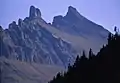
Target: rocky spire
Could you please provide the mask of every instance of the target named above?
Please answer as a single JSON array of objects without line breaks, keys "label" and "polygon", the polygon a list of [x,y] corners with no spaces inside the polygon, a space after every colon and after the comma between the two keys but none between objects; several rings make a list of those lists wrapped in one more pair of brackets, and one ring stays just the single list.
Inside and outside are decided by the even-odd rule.
[{"label": "rocky spire", "polygon": [[1,25],[0,27],[0,31],[3,31],[3,29]]},{"label": "rocky spire", "polygon": [[34,6],[30,6],[29,17],[33,18],[33,17],[37,16],[35,14],[35,10],[36,10]]},{"label": "rocky spire", "polygon": [[39,9],[37,7],[36,9],[36,13],[38,17],[41,17],[41,13]]},{"label": "rocky spire", "polygon": [[68,7],[68,12],[67,13],[64,17],[64,19],[68,20],[68,21],[73,23],[74,22],[84,18],[77,10],[77,9],[71,6]]},{"label": "rocky spire", "polygon": [[63,16],[61,15],[57,15],[59,16],[55,16],[53,19],[52,25],[57,27],[59,27],[55,24],[62,23],[63,19]]},{"label": "rocky spire", "polygon": [[76,12],[77,11],[76,8],[75,8],[71,6],[68,7],[68,12],[72,11],[70,12]]},{"label": "rocky spire", "polygon": [[14,20],[13,22],[9,24],[9,29],[12,29],[17,26],[16,22]]},{"label": "rocky spire", "polygon": [[69,16],[71,17],[72,16],[78,16],[76,17],[80,16],[80,14],[77,10],[77,9],[71,6],[69,6],[68,9],[68,11],[66,15],[66,16],[70,17]]},{"label": "rocky spire", "polygon": [[73,23],[78,20],[82,17],[83,18],[81,14],[80,16],[80,14],[77,10],[77,9],[71,6],[69,6],[68,9],[68,11],[66,15],[64,16],[58,15],[60,16],[55,16],[53,20],[52,25],[57,27],[59,23],[61,25],[63,25],[67,23],[65,22],[69,22]]},{"label": "rocky spire", "polygon": [[32,18],[37,17],[41,17],[41,13],[39,9],[34,7],[35,6],[30,6],[29,17]]},{"label": "rocky spire", "polygon": [[22,25],[22,21],[23,23],[22,19],[19,19],[18,22],[18,24],[21,28]]}]

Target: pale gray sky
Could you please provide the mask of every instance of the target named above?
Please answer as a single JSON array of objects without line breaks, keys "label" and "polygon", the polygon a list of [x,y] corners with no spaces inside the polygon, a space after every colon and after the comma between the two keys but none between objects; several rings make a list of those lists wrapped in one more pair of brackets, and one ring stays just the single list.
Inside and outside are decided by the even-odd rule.
[{"label": "pale gray sky", "polygon": [[32,5],[36,6],[37,7],[41,10],[42,14],[42,17],[48,22],[52,22],[53,17],[57,15],[65,15],[65,14],[67,11],[68,6],[70,6],[70,5],[76,8],[81,14],[94,22],[103,26],[109,30],[113,31],[112,30],[114,25],[118,26],[120,29],[120,0],[0,0],[0,25],[1,25],[5,28],[7,28],[8,24],[15,20],[16,22],[19,18],[23,18],[22,19],[28,16],[29,7]]}]

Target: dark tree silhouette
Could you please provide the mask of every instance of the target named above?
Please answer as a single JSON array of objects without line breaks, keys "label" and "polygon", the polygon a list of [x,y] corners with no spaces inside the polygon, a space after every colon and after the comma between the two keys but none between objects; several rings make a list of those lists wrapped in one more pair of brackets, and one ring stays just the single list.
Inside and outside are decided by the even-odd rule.
[{"label": "dark tree silhouette", "polygon": [[110,33],[108,36],[108,44],[107,44],[101,48],[99,52],[95,55],[92,51],[92,49],[91,48],[89,52],[89,56],[87,59],[84,51],[83,52],[83,53],[81,57],[77,56],[76,59],[76,60],[73,65],[69,65],[68,67],[68,71],[63,74],[58,73],[58,74],[54,79],[49,82],[52,83],[120,83],[120,36],[116,31],[115,35],[114,35]]}]

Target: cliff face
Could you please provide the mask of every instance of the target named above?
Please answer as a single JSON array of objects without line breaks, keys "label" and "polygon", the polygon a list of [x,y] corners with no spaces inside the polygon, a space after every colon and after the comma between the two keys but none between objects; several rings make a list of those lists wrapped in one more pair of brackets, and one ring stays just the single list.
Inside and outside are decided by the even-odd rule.
[{"label": "cliff face", "polygon": [[106,43],[107,36],[109,32],[101,26],[94,23],[83,16],[74,8],[71,6],[68,7],[68,11],[66,15],[64,16],[59,15],[54,17],[52,24],[51,23],[47,23],[42,19],[41,15],[41,11],[33,6],[31,6],[30,9],[29,13],[29,17],[27,17],[23,20],[19,19],[17,24],[14,20],[11,24],[9,24],[9,29],[3,29],[0,25],[0,69],[1,67],[0,72],[2,83],[9,83],[7,82],[13,83],[17,83],[15,82],[22,83],[45,83],[51,79],[52,79],[55,74],[59,71],[64,70],[63,66],[64,67],[68,66],[68,63],[73,63],[77,54],[84,50],[87,52],[91,47],[93,50],[93,52],[97,52],[100,48],[102,45]]},{"label": "cliff face", "polygon": [[64,68],[58,66],[38,64],[34,63],[34,62],[30,64],[25,62],[23,62],[16,60],[12,60],[1,57],[0,58],[0,83],[46,83],[52,79],[53,79],[53,78],[57,73],[58,71],[62,71],[60,72],[64,71]]},{"label": "cliff face", "polygon": [[69,64],[67,63],[73,62],[78,52],[83,51],[83,50],[88,51],[91,47],[95,53],[96,52],[97,52],[102,45],[106,43],[107,36],[109,32],[101,26],[94,23],[83,16],[74,8],[71,6],[68,7],[68,11],[66,15],[64,16],[59,15],[54,17],[52,24],[48,23],[47,23],[42,19],[41,15],[41,11],[33,6],[31,6],[29,12],[29,17],[26,17],[24,20],[20,19],[19,19],[17,24],[14,20],[10,25],[9,23],[9,28],[4,30],[1,26],[0,28],[0,32],[1,36],[0,40],[1,50],[0,56],[4,56],[11,59],[16,59],[21,61],[32,62],[40,63],[45,64],[52,64],[57,65],[66,66]]},{"label": "cliff face", "polygon": [[55,37],[55,35],[54,35],[47,30],[46,29],[43,25],[47,25],[47,23],[41,18],[41,14],[39,9],[34,7],[35,6],[31,6],[30,9],[30,14],[28,18],[27,16],[24,20],[20,19],[18,20],[18,24],[15,24],[17,23],[13,21],[10,25],[9,23],[9,28],[4,30],[1,27],[1,32],[2,36],[1,40],[2,46],[1,56],[4,56],[11,59],[16,59],[21,61],[32,62],[47,64],[54,64],[64,66],[68,64],[69,60],[73,60],[75,57],[76,53],[75,51],[70,44],[60,38]]},{"label": "cliff face", "polygon": [[69,6],[68,9],[68,11],[65,16],[60,16],[62,15],[56,16],[54,18],[52,24],[54,26],[58,29],[62,30],[68,33],[76,35],[92,35],[94,37],[96,35],[100,37],[101,36],[103,36],[103,38],[107,36],[109,31],[105,29],[101,26],[89,20],[80,14],[77,10],[77,9],[71,6]]},{"label": "cliff face", "polygon": [[97,52],[100,47],[107,42],[107,38],[109,31],[107,30],[103,27],[102,26],[95,23],[89,20],[80,14],[77,10],[77,9],[71,6],[69,6],[68,9],[68,11],[65,16],[59,15],[54,17],[52,24],[52,26],[53,26],[57,29],[64,33],[66,33],[70,35],[72,37],[68,38],[68,37],[66,38],[67,40],[72,42],[72,43],[75,47],[76,48],[82,50],[80,49],[87,51],[91,48],[92,48],[94,52]]}]

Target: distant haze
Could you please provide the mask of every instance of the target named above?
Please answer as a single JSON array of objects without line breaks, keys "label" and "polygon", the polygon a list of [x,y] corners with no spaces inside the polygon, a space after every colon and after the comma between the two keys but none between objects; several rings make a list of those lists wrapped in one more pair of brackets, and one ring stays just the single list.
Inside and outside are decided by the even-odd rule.
[{"label": "distant haze", "polygon": [[0,0],[0,25],[1,25],[5,28],[7,28],[8,24],[15,20],[16,22],[19,18],[23,18],[22,19],[28,16],[29,7],[32,5],[36,6],[37,7],[41,10],[42,14],[42,17],[48,22],[52,22],[53,17],[60,14],[64,16],[67,11],[69,5],[70,7],[70,5],[76,8],[81,14],[94,22],[103,26],[108,29],[108,30],[113,31],[114,24],[120,28],[120,0]]}]

